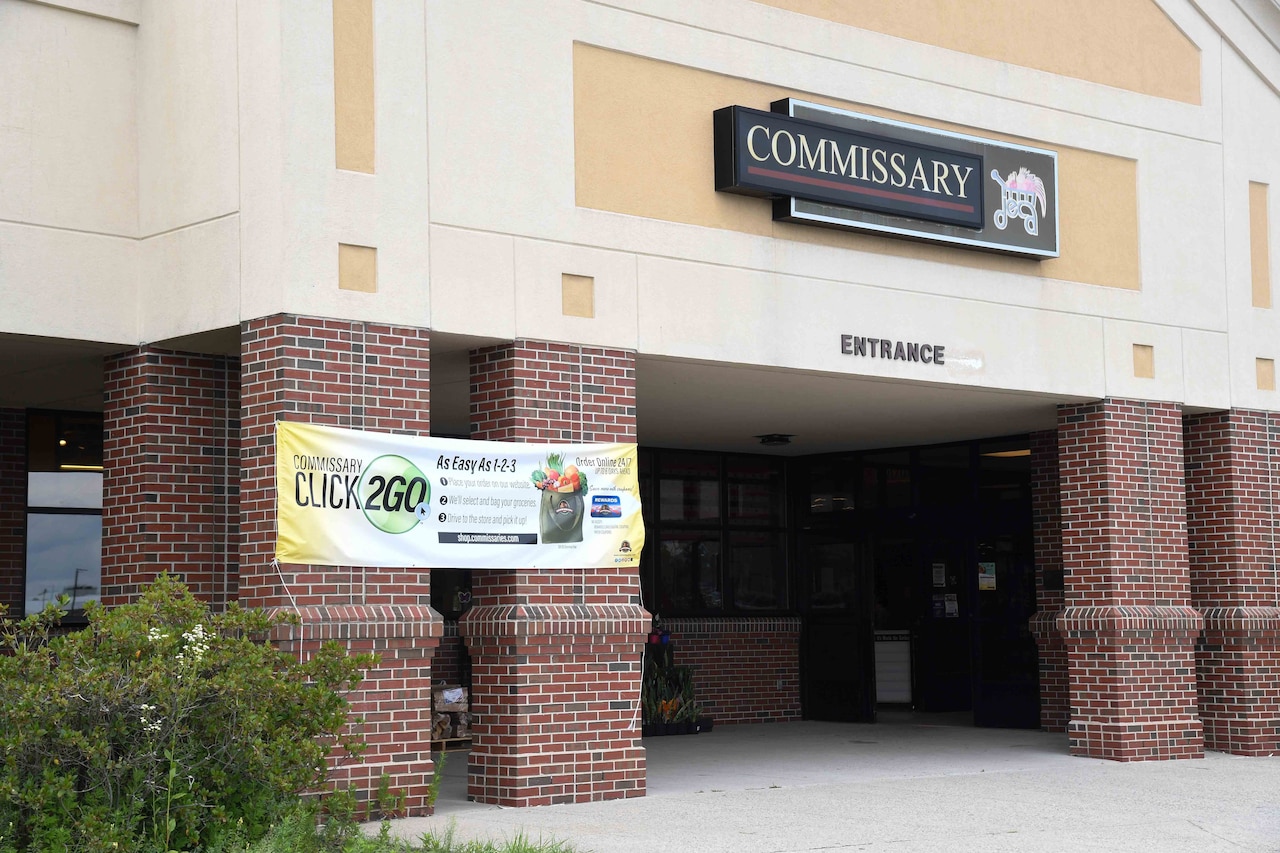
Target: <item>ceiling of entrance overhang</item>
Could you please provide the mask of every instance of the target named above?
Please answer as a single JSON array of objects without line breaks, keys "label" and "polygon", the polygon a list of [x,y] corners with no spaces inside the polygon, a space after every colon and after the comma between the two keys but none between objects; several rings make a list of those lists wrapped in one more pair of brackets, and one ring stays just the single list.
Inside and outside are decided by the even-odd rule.
[{"label": "ceiling of entrance overhang", "polygon": [[[638,432],[641,444],[791,455],[802,455],[855,449],[925,444],[1027,432],[1055,427],[1057,400],[1042,396],[774,369],[649,358],[640,359],[637,369]],[[790,445],[763,448],[757,436],[772,433],[793,434]]]},{"label": "ceiling of entrance overhang", "polygon": [[103,404],[102,356],[123,350],[123,345],[25,336],[0,334],[0,407],[67,409],[89,411],[101,411]]},{"label": "ceiling of entrance overhang", "polygon": [[[1056,403],[1070,401],[1047,396],[756,367],[641,356],[637,362],[638,437],[641,445],[794,455],[922,444],[1012,434],[1054,427]],[[123,349],[121,345],[0,334],[0,407],[102,409],[102,356]],[[491,342],[440,334],[432,341],[431,414],[433,432],[463,436],[469,434],[468,349]],[[773,433],[794,435],[789,446],[763,447],[756,436]],[[206,341],[183,341],[183,350],[223,351]]]},{"label": "ceiling of entrance overhang", "polygon": [[[637,362],[638,439],[642,445],[764,453],[793,456],[856,449],[924,444],[1012,434],[1054,428],[1057,403],[1069,400],[1039,395],[786,370],[641,356]],[[437,433],[468,434],[467,351],[442,335],[433,341],[432,372],[432,427]],[[790,445],[764,448],[756,436],[773,433],[793,434]]]}]

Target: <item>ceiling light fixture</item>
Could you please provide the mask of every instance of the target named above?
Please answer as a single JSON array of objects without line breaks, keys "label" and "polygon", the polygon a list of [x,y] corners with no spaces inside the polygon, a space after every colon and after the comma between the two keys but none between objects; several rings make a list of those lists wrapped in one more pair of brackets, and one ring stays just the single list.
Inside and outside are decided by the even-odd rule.
[{"label": "ceiling light fixture", "polygon": [[763,434],[754,436],[755,438],[759,439],[761,444],[765,446],[782,446],[790,444],[794,434]]}]

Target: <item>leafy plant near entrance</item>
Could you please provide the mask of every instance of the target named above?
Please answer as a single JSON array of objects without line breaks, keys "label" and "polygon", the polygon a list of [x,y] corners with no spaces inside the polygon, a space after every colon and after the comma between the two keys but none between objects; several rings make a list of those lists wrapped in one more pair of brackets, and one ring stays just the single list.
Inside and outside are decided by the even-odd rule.
[{"label": "leafy plant near entrance", "polygon": [[646,660],[642,691],[642,723],[650,733],[673,733],[667,730],[652,731],[649,727],[685,724],[691,725],[704,717],[703,708],[695,701],[693,671],[690,666],[661,666],[655,659]]},{"label": "leafy plant near entrance", "polygon": [[90,605],[85,630],[57,635],[58,611],[52,607],[18,622],[0,621],[0,836],[0,853],[10,850],[54,850],[167,851],[215,847],[224,835],[253,842],[296,803],[298,792],[314,789],[324,781],[327,755],[337,746],[358,755],[361,741],[347,733],[348,707],[344,692],[359,681],[361,669],[374,663],[373,655],[350,656],[337,644],[327,644],[306,663],[281,653],[267,641],[273,627],[289,619],[231,605],[225,613],[213,614],[178,581],[162,575],[133,603],[109,610]]}]

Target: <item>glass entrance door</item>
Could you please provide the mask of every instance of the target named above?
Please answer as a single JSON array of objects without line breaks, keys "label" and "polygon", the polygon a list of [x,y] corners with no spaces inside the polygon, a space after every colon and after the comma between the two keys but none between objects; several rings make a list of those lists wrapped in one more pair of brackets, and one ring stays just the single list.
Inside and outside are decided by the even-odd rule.
[{"label": "glass entrance door", "polygon": [[802,589],[801,609],[805,618],[801,656],[805,717],[818,720],[872,722],[874,717],[872,602],[869,566],[864,547],[852,535],[807,531],[802,531],[799,552],[802,576],[808,578]]}]

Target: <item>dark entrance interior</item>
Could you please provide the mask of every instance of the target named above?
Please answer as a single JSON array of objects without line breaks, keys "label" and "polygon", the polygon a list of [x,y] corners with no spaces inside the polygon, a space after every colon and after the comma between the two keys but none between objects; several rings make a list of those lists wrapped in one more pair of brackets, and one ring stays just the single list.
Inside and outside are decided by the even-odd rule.
[{"label": "dark entrance interior", "polygon": [[879,707],[906,707],[922,712],[971,712],[975,726],[1038,727],[1037,652],[1027,624],[1035,609],[1029,464],[1026,439],[1008,439],[803,459],[795,462],[792,481],[797,534],[798,605],[804,622],[801,657],[802,701],[806,718],[872,722]]},{"label": "dark entrance interior", "polygon": [[795,458],[647,448],[640,453],[640,481],[647,528],[640,576],[646,608],[664,617],[800,617],[799,679],[801,712],[805,719],[872,722],[881,708],[970,715],[977,726],[1038,727],[1037,651],[1028,624],[1035,607],[1028,439],[1015,437],[948,444]]}]

